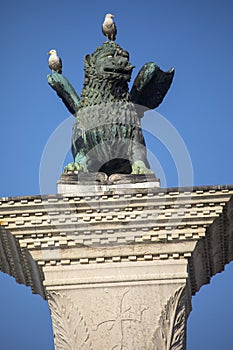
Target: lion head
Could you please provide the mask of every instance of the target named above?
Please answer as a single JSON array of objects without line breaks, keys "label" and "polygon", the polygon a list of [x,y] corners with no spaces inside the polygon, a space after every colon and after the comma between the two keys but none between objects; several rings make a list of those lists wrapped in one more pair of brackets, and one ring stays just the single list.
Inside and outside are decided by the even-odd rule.
[{"label": "lion head", "polygon": [[104,43],[102,46],[98,47],[94,53],[90,55],[86,55],[84,62],[85,77],[88,81],[92,77],[96,79],[102,79],[111,81],[122,80],[129,82],[131,78],[132,71],[134,67],[130,64],[129,59],[129,53],[118,45],[114,43]]}]

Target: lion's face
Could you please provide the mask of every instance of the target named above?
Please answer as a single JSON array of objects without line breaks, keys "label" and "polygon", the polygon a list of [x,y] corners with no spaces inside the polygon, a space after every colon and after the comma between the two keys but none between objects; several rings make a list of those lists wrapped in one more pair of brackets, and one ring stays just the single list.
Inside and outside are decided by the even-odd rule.
[{"label": "lion's face", "polygon": [[90,68],[92,67],[91,71],[98,77],[111,80],[121,80],[130,81],[132,71],[134,67],[130,64],[129,59],[129,53],[121,48],[117,45],[112,43],[107,44],[103,45],[101,50],[97,51],[91,56],[87,55],[85,62],[85,66],[90,72]]}]

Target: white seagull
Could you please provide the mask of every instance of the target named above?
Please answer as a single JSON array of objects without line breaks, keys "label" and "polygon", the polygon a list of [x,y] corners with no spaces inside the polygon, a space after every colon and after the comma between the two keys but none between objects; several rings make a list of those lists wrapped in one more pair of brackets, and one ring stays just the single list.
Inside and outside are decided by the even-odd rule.
[{"label": "white seagull", "polygon": [[47,53],[50,55],[48,62],[49,67],[52,71],[52,74],[54,71],[60,74],[62,74],[62,61],[60,57],[58,57],[57,52],[54,48]]},{"label": "white seagull", "polygon": [[115,24],[113,20],[114,16],[113,14],[106,14],[105,19],[102,25],[102,30],[103,34],[107,37],[107,42],[109,38],[111,41],[115,41],[117,32],[117,29]]}]

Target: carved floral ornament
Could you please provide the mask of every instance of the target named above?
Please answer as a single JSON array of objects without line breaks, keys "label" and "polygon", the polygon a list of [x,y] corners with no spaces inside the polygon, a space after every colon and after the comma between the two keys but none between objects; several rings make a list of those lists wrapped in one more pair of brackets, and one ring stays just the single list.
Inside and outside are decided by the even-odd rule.
[{"label": "carved floral ornament", "polygon": [[[111,343],[111,350],[129,349],[128,345],[127,332],[128,327],[133,328],[139,333],[143,334],[143,314],[149,310],[145,305],[137,306],[128,304],[126,300],[130,292],[130,289],[124,289],[118,297],[119,305],[118,310],[105,313],[103,309],[103,316],[96,310],[96,317],[101,319],[94,322],[89,330],[84,317],[75,303],[65,292],[50,292],[48,298],[53,320],[53,325],[55,336],[55,342],[56,350],[75,350],[79,349],[86,350],[94,350],[92,337],[96,331],[102,339],[102,332],[100,332],[102,327],[106,328],[104,332],[107,338],[112,336]],[[159,325],[156,330],[150,342],[146,344],[151,348],[144,350],[185,350],[186,308],[186,288],[180,286],[170,298],[162,311],[159,321]],[[119,333],[119,337],[114,337],[115,330]]]},{"label": "carved floral ornament", "polygon": [[153,337],[153,341],[155,346],[155,350],[185,350],[186,346],[185,343],[186,320],[187,316],[186,307],[186,287],[181,287],[177,289],[174,295],[170,297],[161,314],[159,321],[159,326],[156,330]]},{"label": "carved floral ornament", "polygon": [[91,343],[90,338],[86,324],[83,317],[78,309],[74,304],[72,300],[65,293],[55,292],[49,292],[48,295],[48,300],[52,315],[55,340],[54,341],[56,350],[75,350],[79,349],[86,350],[94,350]]}]

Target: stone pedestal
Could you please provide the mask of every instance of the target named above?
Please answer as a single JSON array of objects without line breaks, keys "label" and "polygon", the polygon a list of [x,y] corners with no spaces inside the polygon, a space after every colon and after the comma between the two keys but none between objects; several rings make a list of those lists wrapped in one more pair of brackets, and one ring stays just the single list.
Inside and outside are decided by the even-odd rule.
[{"label": "stone pedestal", "polygon": [[91,184],[87,178],[76,185],[73,178],[60,179],[58,195],[4,198],[0,199],[0,262],[1,270],[15,277],[18,282],[31,286],[32,291],[48,299],[52,317],[56,350],[79,349],[124,350],[131,349],[150,350],[185,349],[185,339],[186,320],[191,309],[191,298],[203,284],[209,283],[211,276],[223,270],[225,265],[233,259],[233,186],[206,186],[191,188],[175,188],[163,189],[158,187],[158,181],[151,178],[139,178],[132,183],[126,178],[116,177],[111,180],[99,175],[98,183]]},{"label": "stone pedestal", "polygon": [[92,195],[95,193],[113,192],[114,193],[126,193],[127,189],[135,190],[142,189],[154,189],[160,186],[160,180],[152,174],[140,174],[136,175],[128,174],[113,174],[109,177],[104,173],[86,173],[80,174],[76,173],[68,173],[66,174],[62,174],[61,178],[58,182],[58,193],[63,194],[82,194],[89,193]]}]

